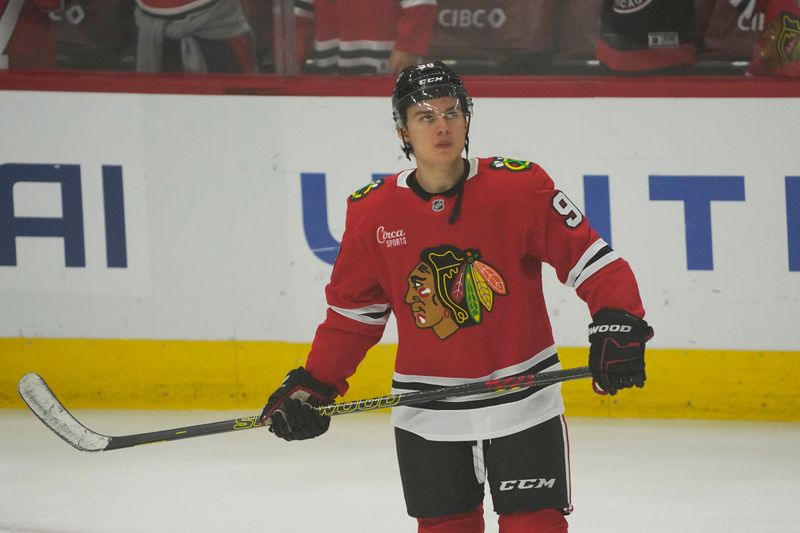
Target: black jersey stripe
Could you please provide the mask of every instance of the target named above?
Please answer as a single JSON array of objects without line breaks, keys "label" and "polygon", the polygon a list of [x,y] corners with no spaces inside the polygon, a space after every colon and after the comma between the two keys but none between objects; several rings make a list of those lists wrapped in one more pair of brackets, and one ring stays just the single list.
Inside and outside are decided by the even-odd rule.
[{"label": "black jersey stripe", "polygon": [[543,388],[531,387],[519,391],[481,400],[453,402],[436,401],[409,406],[413,408],[438,411],[463,411],[477,409],[499,405],[516,402],[529,397],[544,390]]},{"label": "black jersey stripe", "polygon": [[[614,251],[613,250],[610,245],[606,245],[598,251],[589,261],[587,261],[582,270],[581,273],[588,267],[597,261],[601,258],[610,253]],[[579,274],[576,279],[580,277]]]},{"label": "black jersey stripe", "polygon": [[380,312],[381,311],[377,312],[359,313],[363,316],[365,316],[374,319],[379,319],[384,317],[390,314],[392,308],[388,308],[384,311]]},{"label": "black jersey stripe", "polygon": [[[399,389],[406,391],[422,391],[427,390],[440,389],[443,385],[433,385],[429,383],[421,383],[417,381],[402,381],[392,380],[392,388]],[[516,376],[521,376],[527,374],[535,374],[549,368],[559,362],[558,355],[559,354],[555,353],[547,358],[526,369],[516,373],[511,376],[502,376],[505,378]],[[463,402],[453,403],[438,401],[430,403],[447,403],[447,405],[461,405],[472,402]],[[428,404],[420,404],[427,408]]]}]

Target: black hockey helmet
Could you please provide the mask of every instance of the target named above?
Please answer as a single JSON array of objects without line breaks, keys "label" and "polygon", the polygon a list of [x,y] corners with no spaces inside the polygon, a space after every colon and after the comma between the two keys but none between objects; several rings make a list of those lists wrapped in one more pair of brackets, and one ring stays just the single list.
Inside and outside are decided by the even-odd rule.
[{"label": "black hockey helmet", "polygon": [[441,61],[437,61],[430,63],[410,66],[405,68],[399,75],[396,81],[392,96],[393,116],[397,130],[405,127],[406,113],[407,108],[413,104],[432,99],[448,96],[457,97],[461,103],[464,113],[469,117],[472,113],[472,101],[461,78]]}]

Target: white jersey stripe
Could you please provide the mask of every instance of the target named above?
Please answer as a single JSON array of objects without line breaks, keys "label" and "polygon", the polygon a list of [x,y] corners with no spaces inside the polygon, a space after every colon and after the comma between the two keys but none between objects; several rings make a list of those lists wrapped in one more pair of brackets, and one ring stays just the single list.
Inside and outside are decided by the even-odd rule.
[{"label": "white jersey stripe", "polygon": [[562,414],[560,418],[564,445],[564,453],[565,455],[564,462],[566,470],[567,496],[567,500],[569,507],[563,511],[570,514],[573,510],[572,503],[571,470],[569,436],[567,424],[564,416]]},{"label": "white jersey stripe", "polygon": [[[363,323],[373,325],[385,325],[388,321],[389,314],[388,312],[390,308],[389,304],[377,304],[356,309],[347,309],[334,306],[329,306],[331,310],[347,318]],[[376,313],[383,313],[383,315],[378,317],[373,317],[368,315]]]},{"label": "white jersey stripe", "polygon": [[212,3],[213,0],[195,0],[186,4],[169,8],[160,8],[147,5],[144,0],[137,0],[137,5],[144,11],[153,15],[162,16],[172,16],[177,15],[191,11]]},{"label": "white jersey stripe", "polygon": [[368,66],[378,68],[385,66],[387,59],[365,58],[341,58],[337,55],[328,57],[315,59],[315,63],[317,66],[322,68],[337,65],[344,68],[362,66]]},{"label": "white jersey stripe", "polygon": [[314,41],[314,48],[318,51],[325,51],[333,49],[338,48],[340,41],[339,39],[331,39],[324,41]]},{"label": "white jersey stripe", "polygon": [[353,41],[340,41],[340,49],[343,51],[356,51],[360,50],[383,51],[391,51],[394,47],[394,41],[361,40],[357,40]]},{"label": "white jersey stripe", "polygon": [[[431,410],[409,406],[393,407],[391,418],[394,426],[414,433],[428,440],[441,441],[470,441],[497,438],[513,434],[537,425],[563,413],[564,409],[560,384],[556,384],[514,402],[472,409],[458,410]],[[559,363],[547,370],[561,368]]]},{"label": "white jersey stripe", "polygon": [[486,470],[484,457],[483,442],[482,440],[478,440],[472,447],[473,457],[473,465],[477,482],[480,484],[484,483],[486,479]]},{"label": "white jersey stripe", "polygon": [[[560,383],[510,402],[473,408],[442,410],[420,408],[412,406],[395,407],[392,411],[392,424],[429,440],[444,441],[482,440],[506,436],[531,427],[563,413],[564,409]],[[510,376],[523,371],[555,354],[554,344],[524,362],[501,369],[488,375],[473,379],[405,375],[394,372],[394,381],[400,386],[392,388],[392,394],[410,391],[402,388],[402,381],[442,386],[454,385]],[[466,398],[454,398],[441,401],[453,404],[490,397],[498,397],[498,393],[488,393]],[[557,362],[544,370],[549,371],[562,368]],[[517,394],[520,391],[507,391],[500,395]]]},{"label": "white jersey stripe", "polygon": [[621,258],[616,252],[611,251],[584,269],[575,281],[574,288],[576,289],[585,281],[595,273],[612,262]]},{"label": "white jersey stripe", "polygon": [[342,51],[352,52],[364,50],[367,51],[391,51],[394,47],[394,41],[364,40],[358,40],[346,41],[339,39],[330,39],[323,41],[314,41],[314,47],[316,51],[323,52],[338,48]]},{"label": "white jersey stripe", "polygon": [[598,239],[588,248],[570,271],[567,278],[565,285],[570,287],[574,287],[576,279],[580,276],[586,265],[599,251],[608,244],[602,239]]},{"label": "white jersey stripe", "polygon": [[401,0],[400,4],[402,8],[406,9],[418,6],[426,5],[437,6],[437,0]]}]

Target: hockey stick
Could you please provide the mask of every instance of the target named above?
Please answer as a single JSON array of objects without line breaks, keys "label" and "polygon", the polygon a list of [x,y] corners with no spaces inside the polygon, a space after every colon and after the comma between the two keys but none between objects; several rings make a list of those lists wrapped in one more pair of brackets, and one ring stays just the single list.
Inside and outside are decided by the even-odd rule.
[{"label": "hockey stick", "polygon": [[[105,451],[141,445],[222,433],[271,425],[268,419],[265,424],[259,421],[259,416],[250,416],[229,420],[165,430],[118,436],[107,436],[90,430],[77,420],[62,404],[41,377],[35,373],[29,373],[21,378],[18,387],[21,397],[37,417],[49,428],[70,445],[81,451]],[[590,377],[591,373],[587,366],[570,369],[520,375],[435,389],[390,395],[361,400],[338,403],[317,407],[322,414],[332,416],[400,406],[414,405],[439,400],[496,392],[507,392],[517,389],[532,387],[541,388],[567,381]]]}]

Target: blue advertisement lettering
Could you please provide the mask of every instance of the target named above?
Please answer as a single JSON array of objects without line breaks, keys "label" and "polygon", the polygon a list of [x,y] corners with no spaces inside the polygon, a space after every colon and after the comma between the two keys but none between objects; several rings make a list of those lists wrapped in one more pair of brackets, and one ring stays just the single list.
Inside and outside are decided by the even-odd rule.
[{"label": "blue advertisement lettering", "polygon": [[[316,257],[328,264],[333,264],[337,256],[340,244],[332,235],[329,228],[327,206],[326,173],[301,173],[302,216],[304,233],[309,248]],[[374,181],[393,175],[384,173],[373,173],[370,180]]]},{"label": "blue advertisement lettering", "polygon": [[[86,268],[86,255],[81,166],[74,164],[29,164],[7,163],[0,165],[0,266],[17,266],[17,237],[55,237],[63,239],[65,266],[71,268]],[[117,165],[102,165],[102,179],[106,260],[106,266],[110,268],[128,268],[122,167]],[[14,188],[19,183],[51,183],[59,186],[60,205],[61,211],[60,216],[18,216],[15,207]]]},{"label": "blue advertisement lettering", "polygon": [[[7,163],[0,165],[0,266],[17,266],[16,237],[61,237],[64,242],[65,267],[86,267],[80,165],[18,164]],[[15,215],[14,204],[14,185],[23,182],[56,183],[60,185],[62,217],[19,217]]]},{"label": "blue advertisement lettering", "polygon": [[800,271],[800,176],[786,176],[785,179],[787,222],[788,250],[789,271]]},{"label": "blue advertisement lettering", "polygon": [[650,200],[663,201],[680,201],[684,203],[684,219],[688,270],[713,270],[711,201],[745,201],[744,176],[684,176],[650,175],[649,180]]},{"label": "blue advertisement lettering", "polygon": [[609,246],[613,246],[612,242],[610,208],[609,177],[606,175],[584,175],[583,179],[584,183],[584,197],[585,213],[591,225]]}]

